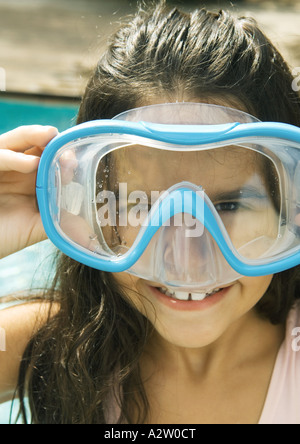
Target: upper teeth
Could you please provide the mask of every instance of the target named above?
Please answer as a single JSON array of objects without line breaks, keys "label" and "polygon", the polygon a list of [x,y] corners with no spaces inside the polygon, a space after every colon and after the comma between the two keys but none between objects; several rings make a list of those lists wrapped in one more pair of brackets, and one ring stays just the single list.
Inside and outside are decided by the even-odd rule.
[{"label": "upper teeth", "polygon": [[186,292],[182,291],[171,291],[167,288],[160,288],[160,291],[168,296],[181,300],[189,300],[200,301],[213,294],[219,291],[221,289],[219,288],[215,289],[205,293]]}]

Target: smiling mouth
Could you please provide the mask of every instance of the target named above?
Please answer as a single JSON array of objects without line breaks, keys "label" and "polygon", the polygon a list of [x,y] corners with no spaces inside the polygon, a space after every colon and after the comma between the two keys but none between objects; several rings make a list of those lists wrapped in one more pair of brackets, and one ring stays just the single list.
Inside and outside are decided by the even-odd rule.
[{"label": "smiling mouth", "polygon": [[162,293],[169,297],[177,300],[188,301],[201,301],[217,293],[222,290],[224,289],[222,288],[217,288],[205,293],[194,292],[174,291],[169,289],[165,287],[158,287],[158,290]]}]

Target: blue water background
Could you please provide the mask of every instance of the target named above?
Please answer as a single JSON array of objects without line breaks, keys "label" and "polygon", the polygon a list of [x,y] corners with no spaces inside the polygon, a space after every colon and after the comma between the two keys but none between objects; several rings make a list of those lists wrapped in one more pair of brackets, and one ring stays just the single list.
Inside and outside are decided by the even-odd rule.
[{"label": "blue water background", "polygon": [[[10,256],[0,260],[0,304],[1,302],[1,297],[8,295],[14,295],[14,303],[19,303],[21,294],[27,290],[43,288],[50,281],[54,273],[53,260],[56,250],[49,240],[47,240]],[[52,100],[40,98],[13,98],[0,95],[0,134],[21,125],[29,125],[33,124],[50,125],[56,126],[60,132],[61,131],[75,125],[78,108],[78,103],[66,102],[63,100]],[[0,404],[0,424],[8,424],[10,416],[11,402]],[[11,421],[14,423],[18,409],[18,403],[16,400],[13,405]],[[7,303],[1,303],[0,308],[2,309],[8,307]],[[0,352],[0,358],[2,359],[5,352]]]}]

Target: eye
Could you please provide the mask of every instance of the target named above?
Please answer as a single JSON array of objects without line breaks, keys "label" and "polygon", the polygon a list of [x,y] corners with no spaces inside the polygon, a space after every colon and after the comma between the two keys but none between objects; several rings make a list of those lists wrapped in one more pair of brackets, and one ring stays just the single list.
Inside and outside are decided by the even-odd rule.
[{"label": "eye", "polygon": [[241,204],[238,202],[220,202],[222,203],[215,204],[215,207],[218,212],[231,212],[236,211],[241,208]]}]

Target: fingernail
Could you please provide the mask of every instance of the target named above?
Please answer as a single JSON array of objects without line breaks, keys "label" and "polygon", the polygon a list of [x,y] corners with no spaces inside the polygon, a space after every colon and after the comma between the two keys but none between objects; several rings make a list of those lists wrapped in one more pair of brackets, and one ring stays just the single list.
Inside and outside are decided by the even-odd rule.
[{"label": "fingernail", "polygon": [[57,135],[59,132],[57,128],[53,126],[45,126],[44,128],[45,132],[53,132],[53,134]]}]

